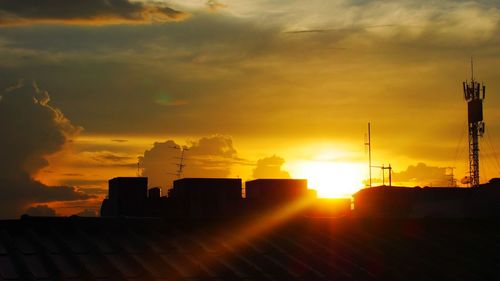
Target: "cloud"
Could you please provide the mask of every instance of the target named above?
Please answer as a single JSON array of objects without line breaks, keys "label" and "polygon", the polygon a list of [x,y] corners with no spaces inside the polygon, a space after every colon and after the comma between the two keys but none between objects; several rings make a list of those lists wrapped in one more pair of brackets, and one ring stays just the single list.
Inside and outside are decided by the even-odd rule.
[{"label": "cloud", "polygon": [[253,171],[253,178],[259,179],[260,178],[290,178],[289,172],[282,170],[282,166],[285,162],[285,160],[279,156],[273,155],[274,156],[263,158],[258,160],[255,168]]},{"label": "cloud", "polygon": [[[189,142],[185,147],[184,158],[183,177],[211,177],[216,178],[229,176],[231,171],[231,166],[236,162],[243,161],[237,157],[237,152],[234,147],[232,141],[229,137],[214,135],[216,136],[204,137],[196,141]],[[182,147],[173,140],[169,140],[164,142],[156,142],[151,149],[145,151],[143,156],[139,157],[140,166],[143,170],[141,175],[149,177],[149,186],[158,186],[170,188],[173,180],[176,179],[176,175],[180,161],[181,152],[178,148]]]},{"label": "cloud", "polygon": [[98,161],[96,162],[111,163],[120,163],[129,162],[132,158],[133,157],[118,155],[118,154],[106,151],[100,151],[98,152],[93,152],[93,157],[92,155],[93,160]]},{"label": "cloud", "polygon": [[[12,81],[12,77],[23,76],[33,77],[54,90],[51,94],[71,117],[72,121],[85,127],[89,133],[116,136],[139,135],[156,135],[167,128],[171,136],[198,136],[218,132],[243,139],[258,136],[261,143],[268,139],[279,139],[266,146],[266,153],[278,152],[284,142],[294,139],[299,143],[311,139],[357,142],[368,119],[374,124],[376,150],[384,158],[391,150],[394,156],[388,158],[405,157],[404,165],[421,161],[445,165],[444,160],[451,162],[458,134],[443,132],[443,128],[459,127],[464,113],[460,82],[468,77],[468,59],[472,53],[478,61],[478,71],[490,90],[500,88],[500,80],[496,79],[499,60],[499,1],[436,1],[423,3],[415,1],[313,1],[290,1],[285,5],[279,1],[233,2],[221,13],[207,13],[206,1],[177,1],[199,3],[197,15],[176,24],[113,25],[94,27],[48,25],[2,28],[0,43],[1,81]],[[495,97],[485,102],[486,114],[494,113]],[[286,30],[327,30],[328,31],[290,34]],[[168,100],[159,100],[157,93],[167,93]],[[181,106],[171,106],[180,103],[172,101],[187,101]],[[164,170],[175,171],[175,167],[166,166]]]},{"label": "cloud", "polygon": [[428,166],[427,164],[423,163],[419,163],[416,165],[409,165],[405,171],[397,172],[393,173],[393,182],[410,183],[417,185],[442,186],[450,186],[450,177],[447,173],[447,168],[443,167]]},{"label": "cloud", "polygon": [[26,210],[26,214],[32,216],[42,216],[47,217],[56,216],[56,214],[55,210],[51,208],[47,205],[37,205],[31,207]]},{"label": "cloud", "polygon": [[0,0],[0,25],[18,25],[48,23],[84,24],[101,25],[99,24],[140,23],[163,22],[175,21],[184,19],[188,14],[159,3],[158,2],[146,3],[127,0],[74,0],[70,1],[62,0]]},{"label": "cloud", "polygon": [[79,192],[75,188],[66,186],[47,186],[33,179],[33,175],[49,164],[44,157],[59,151],[73,136],[79,132],[80,128],[74,126],[63,114],[60,110],[50,105],[50,99],[47,92],[39,90],[36,86],[28,87],[21,83],[15,87],[11,87],[1,94],[0,103],[0,159],[0,217],[10,217],[17,216],[31,204],[35,203],[68,200],[86,199],[91,197]]},{"label": "cloud", "polygon": [[208,0],[206,3],[206,5],[210,11],[216,11],[222,8],[226,8],[229,6],[227,5],[222,3],[216,0]]},{"label": "cloud", "polygon": [[[108,150],[83,150],[73,154],[69,157],[80,167],[137,167],[137,159],[125,153],[119,152],[112,152]],[[77,176],[79,175],[62,174],[68,176]],[[94,147],[90,149],[99,149],[99,147]]]},{"label": "cloud", "polygon": [[[95,186],[99,186],[99,185],[104,186],[108,183],[107,182],[108,179],[82,179],[69,178],[65,179],[61,179],[60,182],[61,184],[69,186],[79,186],[78,191],[87,194],[94,194],[92,193],[86,192],[85,189],[87,186],[91,186],[91,187]],[[98,167],[96,168],[102,168],[102,166]]]},{"label": "cloud", "polygon": [[[81,187],[80,186],[79,191],[90,195],[107,195],[108,191],[107,189],[98,187]],[[106,181],[102,180],[104,181],[98,182],[100,183],[107,182],[107,179]]]}]

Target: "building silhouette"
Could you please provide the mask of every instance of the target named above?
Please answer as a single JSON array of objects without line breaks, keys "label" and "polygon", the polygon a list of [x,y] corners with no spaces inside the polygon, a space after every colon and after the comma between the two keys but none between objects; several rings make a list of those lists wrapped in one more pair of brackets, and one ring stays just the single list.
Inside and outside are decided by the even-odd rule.
[{"label": "building silhouette", "polygon": [[294,215],[310,217],[331,217],[348,216],[370,218],[437,218],[500,217],[500,180],[494,179],[478,188],[416,187],[381,186],[362,189],[353,195],[353,199],[317,199],[315,192],[307,188],[307,179],[258,179],[245,182],[246,197],[242,196],[242,179],[218,178],[186,178],[175,180],[172,189],[168,191],[168,196],[161,196],[161,190],[157,187],[147,190],[147,177],[120,177],[109,180],[109,197],[104,199],[101,208],[101,215],[105,217],[127,216],[132,217],[161,217],[175,219],[204,220],[225,220],[271,213],[276,209],[300,203],[300,210]]},{"label": "building silhouette", "polygon": [[238,212],[241,207],[243,200],[241,196],[242,192],[242,183],[241,179],[216,178],[182,178],[174,181],[169,197],[171,204],[176,210],[173,210],[172,213],[179,212],[179,217],[183,217],[195,219],[204,219],[209,218],[213,219],[229,217]]},{"label": "building silhouette", "polygon": [[360,217],[391,218],[477,218],[500,217],[500,183],[497,179],[493,179],[488,183],[484,184],[476,188],[425,187],[406,187],[384,186],[362,189],[352,196],[354,199],[353,204],[354,206],[353,215]]},{"label": "building silhouette", "polygon": [[108,181],[109,188],[108,189],[108,198],[104,200],[101,208],[104,215],[113,214],[118,214],[128,216],[141,216],[145,214],[146,203],[148,191],[148,181],[147,177],[116,177]]},{"label": "building silhouette", "polygon": [[259,179],[245,182],[246,198],[242,196],[243,192],[241,179],[219,178],[186,178],[175,180],[167,196],[161,196],[160,188],[154,188],[147,190],[147,178],[139,177],[119,177],[109,180],[109,193],[108,198],[104,199],[101,208],[101,216],[106,217],[126,216],[147,217],[160,217],[176,219],[213,220],[234,218],[259,215],[297,202],[301,203],[300,210],[297,215],[312,216],[339,216],[349,214],[351,206],[350,199],[326,200],[317,198],[314,190],[308,189],[307,180],[301,179]]},{"label": "building silhouette", "polygon": [[308,193],[307,180],[303,179],[258,179],[246,182],[246,197],[252,204],[267,205],[285,204],[289,201],[296,200],[309,195]]}]

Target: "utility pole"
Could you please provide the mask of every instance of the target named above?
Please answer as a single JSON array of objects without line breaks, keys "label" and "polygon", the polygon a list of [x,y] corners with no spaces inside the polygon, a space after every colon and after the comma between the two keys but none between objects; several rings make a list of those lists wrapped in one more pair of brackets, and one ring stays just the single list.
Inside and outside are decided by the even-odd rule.
[{"label": "utility pole", "polygon": [[393,186],[392,185],[392,167],[390,163],[388,166],[385,166],[383,163],[382,166],[370,166],[376,168],[380,168],[382,172],[382,185],[385,186],[385,171],[388,170],[389,187]]},{"label": "utility pole", "polygon": [[369,187],[372,187],[372,168],[380,168],[382,171],[382,181],[384,187],[385,185],[385,170],[389,170],[388,178],[389,176],[389,186],[392,186],[392,168],[390,163],[389,162],[389,166],[385,166],[383,163],[382,166],[372,166],[371,143],[371,124],[372,123],[368,122],[368,131],[367,140],[364,145],[368,147],[368,158],[369,164],[368,162],[369,174]]},{"label": "utility pole", "polygon": [[387,169],[389,170],[389,185],[391,188],[392,184],[392,168],[390,162],[389,165]]}]

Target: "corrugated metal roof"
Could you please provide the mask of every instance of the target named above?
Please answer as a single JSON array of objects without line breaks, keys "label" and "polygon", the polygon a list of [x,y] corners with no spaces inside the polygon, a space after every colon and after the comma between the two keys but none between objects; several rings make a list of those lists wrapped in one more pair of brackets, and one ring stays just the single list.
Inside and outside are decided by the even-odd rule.
[{"label": "corrugated metal roof", "polygon": [[198,222],[172,221],[156,219],[56,218],[39,218],[25,217],[19,220],[0,221],[0,280],[463,280],[500,280],[500,273],[497,267],[500,262],[500,233],[497,221],[449,220],[357,220],[353,219],[321,220],[303,219],[292,221],[252,238],[240,236],[240,232],[229,227],[219,228]]}]

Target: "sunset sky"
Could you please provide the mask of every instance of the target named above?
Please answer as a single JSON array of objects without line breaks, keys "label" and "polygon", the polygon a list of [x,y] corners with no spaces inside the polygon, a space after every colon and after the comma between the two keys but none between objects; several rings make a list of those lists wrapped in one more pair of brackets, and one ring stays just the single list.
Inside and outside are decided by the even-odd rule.
[{"label": "sunset sky", "polygon": [[[485,116],[486,134],[481,143],[481,182],[500,176],[500,120],[500,2],[491,0],[475,1],[372,1],[368,0],[308,1],[229,1],[35,0],[0,0],[0,128],[1,132],[0,217],[17,217],[31,206],[48,205],[44,210],[66,215],[78,213],[90,215],[96,212],[107,188],[107,179],[118,176],[135,176],[138,172],[150,178],[150,186],[163,186],[165,192],[176,171],[180,151],[171,147],[187,146],[185,176],[202,177],[240,177],[244,180],[269,177],[309,178],[309,188],[317,188],[320,196],[346,196],[362,187],[367,175],[367,154],[364,146],[367,123],[372,122],[373,165],[392,165],[396,183],[408,185],[443,185],[447,181],[445,167],[455,167],[455,178],[464,178],[468,169],[467,155],[466,108],[461,82],[470,79],[470,57],[474,57],[476,78],[486,84]],[[373,168],[373,178],[381,178],[380,170]]]}]

